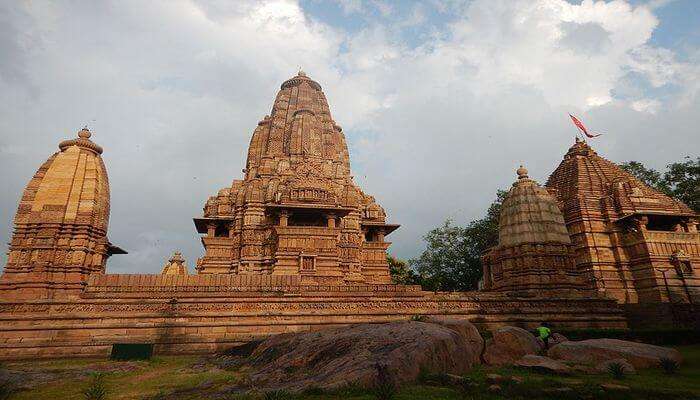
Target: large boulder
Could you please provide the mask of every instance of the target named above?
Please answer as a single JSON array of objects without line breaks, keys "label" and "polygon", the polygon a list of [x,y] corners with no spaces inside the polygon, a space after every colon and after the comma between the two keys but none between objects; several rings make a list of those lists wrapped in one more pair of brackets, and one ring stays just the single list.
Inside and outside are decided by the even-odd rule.
[{"label": "large boulder", "polygon": [[584,363],[596,365],[604,361],[616,359],[624,359],[637,369],[657,366],[661,358],[669,358],[680,364],[683,360],[678,350],[653,345],[614,339],[588,339],[590,340],[564,342],[551,347],[548,352],[549,357],[569,362]]},{"label": "large boulder", "polygon": [[543,348],[543,344],[532,334],[524,329],[510,326],[506,326],[493,332],[493,337],[486,342],[486,347],[483,356],[484,362],[491,365],[509,365],[520,359],[526,355],[539,353]]},{"label": "large boulder", "polygon": [[568,366],[561,362],[547,357],[535,355],[527,355],[516,361],[513,365],[517,367],[528,369],[536,371],[561,375],[568,375],[572,373],[571,369]]},{"label": "large boulder", "polygon": [[416,380],[421,370],[436,373],[463,374],[479,361],[479,348],[468,343],[464,336],[451,329],[437,324],[414,321],[381,324],[362,324],[313,332],[281,334],[265,340],[250,356],[251,371],[250,378],[252,385],[261,388],[282,388],[294,390],[310,387],[319,387],[323,389],[331,389],[353,384],[367,386],[373,384],[377,375],[377,365],[384,365],[396,384]]},{"label": "large boulder", "polygon": [[421,321],[423,322],[441,325],[456,332],[462,336],[467,343],[466,351],[469,353],[467,355],[474,365],[480,362],[480,358],[484,348],[484,340],[481,335],[476,326],[467,320],[453,318],[446,316],[427,316]]},{"label": "large boulder", "polygon": [[569,341],[564,335],[554,332],[556,333],[552,333],[548,341],[549,348],[557,344]]}]

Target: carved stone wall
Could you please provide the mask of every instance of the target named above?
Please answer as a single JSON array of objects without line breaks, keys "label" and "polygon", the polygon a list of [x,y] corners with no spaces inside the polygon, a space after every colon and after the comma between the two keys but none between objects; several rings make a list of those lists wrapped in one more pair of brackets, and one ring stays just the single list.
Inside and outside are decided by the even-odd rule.
[{"label": "carved stone wall", "polygon": [[0,359],[51,357],[106,356],[114,343],[153,343],[157,354],[211,352],[274,334],[319,329],[356,323],[377,323],[408,319],[416,315],[448,315],[469,320],[484,328],[498,327],[505,324],[532,327],[544,321],[560,327],[625,328],[626,323],[621,311],[613,301],[604,299],[526,298],[484,293],[427,293],[416,286],[355,284],[341,285],[305,284],[301,276],[249,275],[225,275],[206,274],[193,276],[181,275],[93,275],[80,299],[24,302],[0,301]]}]

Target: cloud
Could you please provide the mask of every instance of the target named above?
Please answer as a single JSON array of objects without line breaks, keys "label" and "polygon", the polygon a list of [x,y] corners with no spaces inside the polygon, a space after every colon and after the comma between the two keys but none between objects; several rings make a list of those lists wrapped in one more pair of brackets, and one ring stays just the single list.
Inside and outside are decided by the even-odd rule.
[{"label": "cloud", "polygon": [[[571,3],[561,0],[518,1],[480,0],[423,5],[421,9],[380,11],[385,3],[345,1],[342,6],[348,17],[364,19],[359,30],[310,16],[309,10],[292,1],[242,2],[181,0],[176,2],[4,3],[0,9],[0,52],[0,162],[5,190],[0,198],[0,242],[8,243],[13,215],[24,184],[61,141],[88,123],[95,141],[104,147],[112,192],[111,240],[131,253],[109,260],[110,272],[158,272],[173,250],[181,249],[191,267],[202,252],[191,218],[199,215],[206,198],[241,176],[250,136],[258,120],[268,113],[280,83],[294,74],[300,66],[323,86],[336,121],[343,126],[351,148],[351,161],[356,182],[384,206],[392,220],[403,226],[388,238],[393,241],[392,251],[405,258],[421,251],[421,235],[449,216],[462,223],[481,216],[499,188],[508,188],[522,162],[540,182],[555,168],[576,133],[566,113],[579,113],[592,128],[607,133],[593,144],[601,154],[618,161],[637,159],[656,167],[700,151],[692,125],[698,110],[699,52],[690,51],[686,61],[678,61],[674,49],[655,47],[649,41],[660,22],[648,5],[632,6],[624,1]],[[429,33],[407,39],[404,31],[418,27]]]}]

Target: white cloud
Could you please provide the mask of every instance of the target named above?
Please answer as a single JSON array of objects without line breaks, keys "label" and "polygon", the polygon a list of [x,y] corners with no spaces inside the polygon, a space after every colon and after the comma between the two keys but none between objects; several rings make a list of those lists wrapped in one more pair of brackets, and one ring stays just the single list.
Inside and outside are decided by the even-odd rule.
[{"label": "white cloud", "polygon": [[659,109],[661,105],[660,101],[653,99],[642,99],[631,102],[631,108],[637,111],[642,112],[647,112],[651,114],[656,114]]}]

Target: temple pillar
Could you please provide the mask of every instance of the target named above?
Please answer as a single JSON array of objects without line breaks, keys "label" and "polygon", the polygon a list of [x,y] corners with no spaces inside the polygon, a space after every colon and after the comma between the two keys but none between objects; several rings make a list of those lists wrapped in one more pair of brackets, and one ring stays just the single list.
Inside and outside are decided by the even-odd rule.
[{"label": "temple pillar", "polygon": [[327,220],[327,227],[330,228],[335,228],[336,226],[335,214],[331,213],[329,213],[325,215],[325,216]]},{"label": "temple pillar", "polygon": [[289,211],[284,210],[279,212],[279,226],[288,226]]}]

